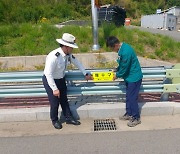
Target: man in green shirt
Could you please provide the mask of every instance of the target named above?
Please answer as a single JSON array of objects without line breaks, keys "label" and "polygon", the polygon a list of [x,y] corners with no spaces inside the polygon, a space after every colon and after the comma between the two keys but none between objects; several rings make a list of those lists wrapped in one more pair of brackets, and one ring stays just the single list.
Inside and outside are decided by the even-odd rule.
[{"label": "man in green shirt", "polygon": [[118,57],[117,61],[118,63],[118,67],[116,73],[116,77],[115,75],[114,79],[119,78],[123,78],[125,82],[126,88],[126,112],[123,117],[120,117],[121,120],[128,120],[130,121],[126,124],[130,127],[133,127],[141,123],[140,118],[140,116],[138,104],[138,96],[143,77],[140,64],[134,50],[130,45],[125,43],[121,43],[116,37],[112,36],[111,36],[107,38],[106,43],[107,47],[109,47],[114,51],[118,52]]}]

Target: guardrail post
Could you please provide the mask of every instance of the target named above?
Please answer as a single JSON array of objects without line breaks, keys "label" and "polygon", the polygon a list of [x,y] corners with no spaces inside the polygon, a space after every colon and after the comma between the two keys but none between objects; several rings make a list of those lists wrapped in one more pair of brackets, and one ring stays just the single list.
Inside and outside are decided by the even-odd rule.
[{"label": "guardrail post", "polygon": [[[163,80],[163,84],[167,84],[172,83],[172,80],[169,78],[167,78],[167,69],[171,69],[170,70],[172,69],[172,65],[171,67],[165,67],[166,72],[166,76]],[[161,96],[160,100],[163,101],[168,101],[169,99],[169,93],[165,92],[164,91],[161,95]]]},{"label": "guardrail post", "polygon": [[161,96],[160,100],[163,101],[168,101],[169,99],[169,93],[162,93]]},{"label": "guardrail post", "polygon": [[[165,92],[164,94],[164,91],[161,95],[161,96],[160,100],[163,101],[168,101],[169,99],[169,93],[167,93]],[[171,83],[171,80],[167,78],[164,78],[163,84],[167,84]]]},{"label": "guardrail post", "polygon": [[180,63],[179,63],[174,66],[170,68],[166,68],[166,78],[164,78],[164,82],[163,83],[164,87],[164,91],[162,95],[161,96],[161,100],[163,101],[167,101],[169,97],[169,93],[172,92],[179,92],[180,82]]}]

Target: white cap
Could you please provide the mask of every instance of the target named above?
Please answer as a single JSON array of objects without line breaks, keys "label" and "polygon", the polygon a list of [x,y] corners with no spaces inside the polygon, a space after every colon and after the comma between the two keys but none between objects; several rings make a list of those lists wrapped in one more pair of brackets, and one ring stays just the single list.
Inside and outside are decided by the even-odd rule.
[{"label": "white cap", "polygon": [[66,33],[64,33],[61,39],[56,39],[57,42],[63,45],[68,46],[74,48],[78,48],[77,44],[75,42],[75,38],[72,34]]}]

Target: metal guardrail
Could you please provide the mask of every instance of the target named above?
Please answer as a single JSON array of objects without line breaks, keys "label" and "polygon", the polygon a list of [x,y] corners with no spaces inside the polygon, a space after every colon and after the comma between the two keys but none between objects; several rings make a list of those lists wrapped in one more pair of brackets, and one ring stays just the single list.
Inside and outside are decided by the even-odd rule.
[{"label": "metal guardrail", "polygon": [[[43,73],[42,71],[35,71],[31,72],[8,72],[0,73],[0,83],[7,82],[27,82],[42,81],[42,77]],[[142,69],[143,75],[144,77],[142,78],[162,78],[166,77],[166,70],[160,67],[160,69],[154,68],[151,69],[147,68]],[[69,80],[84,80],[84,76],[83,75],[80,71],[76,70],[69,70],[71,71],[66,71],[66,79]],[[88,70],[89,72],[93,72],[108,71],[113,69],[100,69],[102,70],[95,69],[97,70],[93,69],[95,70]]]},{"label": "metal guardrail", "polygon": [[[46,96],[45,90],[42,84],[42,79],[43,71],[34,71],[32,72],[8,72],[0,73],[0,97],[18,97],[29,96],[33,97],[40,96]],[[90,95],[117,94],[121,94],[126,92],[125,87],[123,80],[119,80],[108,82],[101,82],[85,81],[83,74],[78,70],[69,70],[66,72],[67,88],[68,95]],[[173,84],[169,82],[166,84],[169,77],[173,78],[174,75],[176,78],[180,78],[180,69],[166,69],[163,67],[146,67],[142,68],[143,76],[143,80],[140,92],[157,93],[161,93],[180,92],[180,83]],[[93,72],[108,71],[113,69],[94,69],[86,71]]]}]

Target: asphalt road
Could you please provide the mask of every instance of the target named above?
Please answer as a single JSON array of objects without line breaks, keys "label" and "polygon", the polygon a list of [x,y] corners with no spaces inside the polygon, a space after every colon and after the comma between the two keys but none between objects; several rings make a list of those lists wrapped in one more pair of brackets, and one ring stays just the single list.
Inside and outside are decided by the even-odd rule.
[{"label": "asphalt road", "polygon": [[155,34],[159,34],[167,36],[173,39],[178,42],[180,42],[180,32],[176,31],[163,30],[150,28],[146,28],[135,26],[126,26],[126,28],[131,28],[129,29],[133,28],[137,28],[142,31],[149,32]]},{"label": "asphalt road", "polygon": [[[159,29],[145,28],[139,26],[135,26],[129,25],[131,26],[125,26],[128,28],[137,28],[143,31],[151,32],[151,33],[164,35],[167,36],[168,36],[177,41],[180,42],[180,32],[176,31],[162,30]],[[83,21],[66,21],[68,22],[61,23],[55,26],[60,28],[63,27],[65,25],[82,25],[80,26],[85,25],[89,22]]]},{"label": "asphalt road", "polygon": [[176,31],[161,30],[158,29],[146,28],[134,26],[126,26],[126,28],[137,28],[141,30],[142,31],[151,32],[149,33],[159,34],[163,35],[168,36],[178,42],[180,42],[180,32]]},{"label": "asphalt road", "polygon": [[180,154],[180,114],[172,116],[145,116],[141,117],[141,124],[133,128],[127,127],[127,121],[122,121],[117,118],[114,118],[116,122],[117,130],[113,131],[93,131],[93,119],[87,119],[81,120],[81,125],[79,126],[68,125],[63,123],[63,127],[61,130],[57,130],[52,126],[50,121],[24,122],[16,122],[0,123],[0,154],[66,154]]},{"label": "asphalt road", "polygon": [[0,153],[3,154],[21,154],[19,153],[26,154],[61,154],[180,154],[180,129],[170,129],[168,130],[156,130],[144,131],[122,132],[114,132],[92,133],[74,134],[62,135],[64,134],[58,135],[37,136],[33,137],[0,138]]}]

